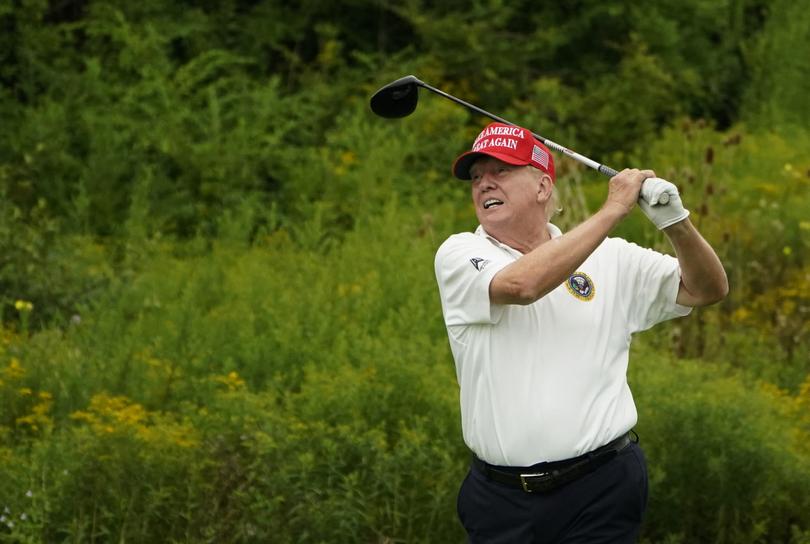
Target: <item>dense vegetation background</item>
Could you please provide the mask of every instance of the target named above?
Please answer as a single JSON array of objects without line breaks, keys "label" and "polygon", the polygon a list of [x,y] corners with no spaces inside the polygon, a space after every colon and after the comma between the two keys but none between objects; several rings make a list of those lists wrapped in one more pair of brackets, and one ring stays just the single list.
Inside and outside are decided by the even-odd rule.
[{"label": "dense vegetation background", "polygon": [[[678,184],[693,220],[722,256],[732,284],[728,300],[635,338],[630,377],[640,413],[638,429],[651,469],[651,500],[642,538],[649,543],[810,542],[810,203],[810,6],[806,0],[734,0],[525,2],[347,0],[342,2],[231,0],[3,0],[0,11],[0,542],[461,542],[464,536],[455,516],[455,496],[469,459],[460,435],[456,382],[432,271],[433,252],[448,234],[476,227],[467,189],[450,178],[449,165],[487,121],[435,96],[423,96],[417,113],[399,122],[375,118],[367,106],[371,92],[409,73],[614,167],[643,165]],[[557,156],[564,211],[556,222],[567,229],[596,209],[605,195],[605,179]],[[625,221],[615,234],[669,252],[666,240],[639,213]]]}]

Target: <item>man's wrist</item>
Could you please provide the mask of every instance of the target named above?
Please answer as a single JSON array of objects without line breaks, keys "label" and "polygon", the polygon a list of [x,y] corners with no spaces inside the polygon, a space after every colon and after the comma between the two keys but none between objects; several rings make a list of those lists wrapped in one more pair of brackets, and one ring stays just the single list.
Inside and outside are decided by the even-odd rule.
[{"label": "man's wrist", "polygon": [[688,216],[683,219],[662,229],[665,234],[672,239],[677,239],[691,234],[694,229]]},{"label": "man's wrist", "polygon": [[629,208],[625,205],[619,202],[608,200],[603,205],[599,212],[609,218],[614,219],[617,223],[629,214],[632,208]]}]

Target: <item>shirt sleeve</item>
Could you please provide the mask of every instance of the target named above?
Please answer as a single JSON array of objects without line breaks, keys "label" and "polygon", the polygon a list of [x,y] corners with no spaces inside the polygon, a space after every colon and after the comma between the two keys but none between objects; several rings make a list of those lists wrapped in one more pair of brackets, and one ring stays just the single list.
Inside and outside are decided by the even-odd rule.
[{"label": "shirt sleeve", "polygon": [[680,285],[680,268],[677,258],[624,241],[625,246],[623,258],[628,265],[625,269],[629,272],[624,278],[631,283],[627,287],[631,297],[629,321],[631,332],[643,331],[662,321],[687,315],[691,312],[691,308],[677,304],[676,300]]},{"label": "shirt sleeve", "polygon": [[472,233],[452,235],[438,248],[434,264],[446,326],[473,324],[498,323],[503,312],[503,306],[490,303],[489,285],[495,274],[513,261],[513,257],[484,238]]}]

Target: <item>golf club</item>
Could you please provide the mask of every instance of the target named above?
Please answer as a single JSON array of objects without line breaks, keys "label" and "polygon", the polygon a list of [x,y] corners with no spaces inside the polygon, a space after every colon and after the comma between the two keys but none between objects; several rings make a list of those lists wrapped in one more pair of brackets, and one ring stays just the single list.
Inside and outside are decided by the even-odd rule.
[{"label": "golf club", "polygon": [[[425,83],[413,75],[408,75],[386,85],[375,92],[370,101],[370,106],[373,112],[382,117],[389,118],[401,118],[410,115],[416,108],[418,100],[418,87],[422,87],[480,114],[499,122],[514,126],[515,124]],[[609,177],[615,176],[618,172],[611,168],[573,151],[563,146],[532,132],[533,136],[548,147],[564,154],[579,162],[592,168]],[[666,192],[659,196],[658,205],[668,204],[669,196]]]}]

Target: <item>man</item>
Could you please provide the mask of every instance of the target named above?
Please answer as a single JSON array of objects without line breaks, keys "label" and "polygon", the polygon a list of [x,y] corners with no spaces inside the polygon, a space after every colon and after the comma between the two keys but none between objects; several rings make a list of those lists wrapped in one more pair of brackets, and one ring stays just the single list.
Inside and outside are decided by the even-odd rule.
[{"label": "man", "polygon": [[[686,315],[692,308],[720,301],[728,292],[726,274],[715,252],[692,225],[675,186],[649,170],[625,169],[610,180],[607,198],[599,211],[565,235],[549,221],[554,211],[555,162],[547,148],[526,129],[493,122],[481,132],[470,151],[457,158],[452,169],[457,178],[471,181],[472,198],[480,225],[475,232],[452,235],[436,252],[435,267],[445,321],[459,381],[463,436],[473,455],[473,464],[458,493],[458,514],[472,542],[561,542],[566,543],[633,542],[638,534],[647,498],[647,472],[642,450],[629,436],[638,416],[626,378],[631,335],[664,320]],[[640,247],[607,234],[638,204],[672,242],[677,258]],[[654,205],[664,191],[670,196],[668,205]]]}]

